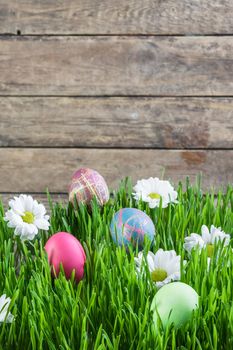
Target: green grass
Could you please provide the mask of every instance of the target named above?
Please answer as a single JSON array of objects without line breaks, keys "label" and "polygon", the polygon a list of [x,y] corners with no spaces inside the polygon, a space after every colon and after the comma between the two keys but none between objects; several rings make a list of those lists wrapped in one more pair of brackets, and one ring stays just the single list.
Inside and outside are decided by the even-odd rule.
[{"label": "green grass", "polygon": [[[173,349],[233,349],[233,254],[230,246],[218,260],[214,256],[208,272],[205,251],[199,256],[195,251],[190,259],[183,249],[184,237],[192,232],[200,232],[201,224],[220,226],[227,233],[233,234],[233,187],[229,185],[225,193],[219,192],[216,198],[212,193],[203,194],[198,185],[191,187],[187,181],[186,186],[178,186],[179,203],[166,208],[149,209],[145,203],[136,204],[132,197],[130,180],[123,183],[105,207],[100,210],[94,201],[91,214],[84,206],[75,211],[71,206],[51,203],[51,227],[48,235],[61,231],[68,231],[77,237],[83,245],[87,256],[84,279],[77,285],[72,281],[67,281],[61,273],[56,281],[51,278],[49,266],[43,248],[47,239],[44,232],[33,244],[29,242],[23,243],[14,237],[12,229],[8,228],[2,218],[4,211],[1,204],[0,211],[0,295],[4,293],[12,299],[10,310],[16,318],[12,324],[0,324],[0,350],[54,349],[91,349],[95,350],[114,349],[126,350]],[[135,271],[134,256],[138,253],[131,250],[128,252],[123,248],[116,247],[110,236],[109,225],[114,212],[123,207],[136,207],[147,212],[155,223],[157,233],[156,243],[152,249],[154,252],[159,248],[176,250],[188,263],[182,270],[181,280],[194,288],[200,296],[200,307],[189,324],[179,330],[171,329],[156,331],[150,311],[150,304],[156,292],[156,288],[146,275],[138,279]],[[148,243],[145,249],[149,250]]]}]

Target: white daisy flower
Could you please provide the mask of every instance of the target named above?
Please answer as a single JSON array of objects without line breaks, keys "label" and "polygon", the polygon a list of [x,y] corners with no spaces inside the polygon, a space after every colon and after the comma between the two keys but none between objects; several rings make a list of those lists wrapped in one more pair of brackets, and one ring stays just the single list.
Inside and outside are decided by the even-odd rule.
[{"label": "white daisy flower", "polygon": [[[175,281],[180,280],[180,256],[176,254],[175,250],[166,251],[160,249],[154,254],[149,251],[146,258],[146,262],[148,266],[149,272],[150,270],[152,280],[156,283],[156,287],[159,288],[166,284],[172,282],[170,281]],[[135,257],[136,268],[138,273],[141,273],[142,264],[144,259],[143,253],[139,251],[138,257]]]},{"label": "white daisy flower", "polygon": [[11,300],[10,298],[6,298],[6,296],[4,293],[0,298],[0,323],[4,322],[4,321],[8,323],[12,323],[13,319],[14,321],[14,316],[9,312],[8,311]]},{"label": "white daisy flower", "polygon": [[214,249],[214,244],[218,242],[219,241],[224,241],[224,246],[228,245],[230,241],[230,235],[221,230],[221,227],[217,228],[213,225],[211,225],[210,232],[206,225],[202,225],[201,230],[202,234],[201,235],[194,233],[187,237],[185,237],[185,240],[184,247],[186,251],[191,252],[193,248],[199,249],[200,250],[204,248],[207,249],[207,254],[210,259],[213,255]]},{"label": "white daisy flower", "polygon": [[13,233],[17,236],[20,236],[21,240],[33,240],[38,233],[39,229],[44,230],[48,230],[50,224],[48,223],[49,217],[46,213],[46,210],[43,204],[40,204],[29,195],[22,194],[18,197],[15,197],[11,200],[9,202],[10,209],[5,214],[4,220],[8,222],[8,227],[15,229]]},{"label": "white daisy flower", "polygon": [[169,181],[159,180],[159,178],[154,178],[150,177],[149,179],[143,179],[138,181],[134,188],[135,193],[132,194],[137,201],[141,200],[149,203],[149,207],[152,208],[158,207],[160,203],[160,197],[162,200],[162,208],[166,208],[170,202],[178,203],[177,198],[177,193],[172,186]]}]

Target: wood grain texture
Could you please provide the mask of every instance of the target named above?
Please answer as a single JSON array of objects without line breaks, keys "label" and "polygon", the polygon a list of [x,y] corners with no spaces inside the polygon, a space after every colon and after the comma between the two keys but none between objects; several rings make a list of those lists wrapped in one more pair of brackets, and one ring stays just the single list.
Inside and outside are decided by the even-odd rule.
[{"label": "wood grain texture", "polygon": [[116,147],[129,148],[133,147],[144,148],[233,148],[233,98],[227,98],[88,98],[68,98],[58,97],[54,98],[38,97],[0,97],[0,147]]},{"label": "wood grain texture", "polygon": [[212,1],[208,0],[184,0],[180,1],[174,0],[100,0],[68,0],[64,1],[52,0],[48,1],[28,0],[15,1],[13,0],[0,0],[0,33],[16,33],[18,29],[24,34],[140,34],[187,34],[194,33],[198,34],[209,33],[233,33],[233,20],[232,16],[233,8],[233,4],[232,0],[216,0]]},{"label": "wood grain texture", "polygon": [[165,170],[165,178],[171,178],[175,183],[189,175],[193,181],[199,172],[204,173],[203,185],[205,190],[213,186],[218,187],[233,182],[233,164],[232,160],[233,154],[233,150],[223,151],[151,150],[117,150],[95,149],[11,149],[0,149],[0,159],[1,163],[0,174],[0,192],[44,192],[47,187],[52,192],[58,192],[66,193],[72,174],[77,168],[84,167],[94,168],[102,174],[111,188],[115,188],[121,179],[127,176],[131,176],[134,182],[138,179],[153,176],[161,177],[162,172]]},{"label": "wood grain texture", "polygon": [[0,94],[5,95],[76,95],[85,96],[108,95],[187,95],[222,95],[229,96],[233,95],[233,37],[81,37],[0,37],[1,52],[0,57]]},{"label": "wood grain texture", "polygon": [[[47,194],[43,193],[28,193],[31,194],[33,198],[37,200],[39,203],[43,203],[49,213],[50,212],[50,208],[47,196]],[[50,196],[52,200],[53,203],[59,203],[64,204],[64,205],[68,203],[68,195],[66,194],[50,194]],[[0,193],[0,199],[2,200],[3,204],[5,210],[7,210],[9,201],[10,200],[14,198],[14,196],[19,196],[19,194],[17,193]]]}]

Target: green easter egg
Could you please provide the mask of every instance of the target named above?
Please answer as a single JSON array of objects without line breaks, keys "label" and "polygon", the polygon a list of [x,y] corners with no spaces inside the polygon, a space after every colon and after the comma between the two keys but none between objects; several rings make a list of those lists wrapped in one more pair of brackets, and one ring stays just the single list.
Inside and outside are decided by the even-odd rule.
[{"label": "green easter egg", "polygon": [[173,282],[163,286],[159,291],[158,291],[153,299],[151,306],[151,310],[153,311],[153,319],[156,327],[157,327],[158,317],[158,313],[160,318],[164,328],[165,328],[173,323],[175,328],[179,328],[190,320],[192,316],[193,310],[197,309],[198,305],[198,295],[194,289],[188,285],[184,283],[180,282]]}]

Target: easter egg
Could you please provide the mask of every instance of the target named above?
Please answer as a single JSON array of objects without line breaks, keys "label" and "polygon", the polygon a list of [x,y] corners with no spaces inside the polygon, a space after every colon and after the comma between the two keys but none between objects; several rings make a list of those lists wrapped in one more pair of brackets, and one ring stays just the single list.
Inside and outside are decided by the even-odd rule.
[{"label": "easter egg", "polygon": [[66,278],[69,279],[71,276],[73,270],[75,270],[75,279],[77,283],[83,278],[84,272],[84,268],[86,257],[84,250],[81,244],[74,236],[69,233],[65,232],[58,232],[49,238],[45,246],[45,249],[47,253],[49,263],[52,267],[52,274],[55,278],[59,275],[60,269],[60,264],[62,264]]},{"label": "easter egg", "polygon": [[155,326],[157,327],[158,321],[158,314],[164,328],[171,325],[173,323],[174,327],[178,328],[184,325],[191,319],[193,312],[198,306],[198,295],[196,291],[190,286],[184,283],[180,282],[173,282],[163,286],[156,294],[152,301],[151,308],[153,312],[153,318]]},{"label": "easter egg", "polygon": [[69,186],[69,201],[74,203],[74,198],[76,197],[77,202],[89,205],[92,199],[96,197],[98,204],[102,206],[104,204],[109,200],[109,192],[108,187],[104,179],[97,171],[87,168],[81,168],[73,174],[71,182]]},{"label": "easter egg", "polygon": [[134,247],[138,244],[139,249],[143,248],[143,243],[146,236],[150,241],[153,241],[155,234],[155,227],[150,217],[146,214],[140,210],[133,208],[123,208],[116,213],[112,219],[110,227],[111,235],[115,243],[121,246],[123,245],[127,246],[132,243]]}]

